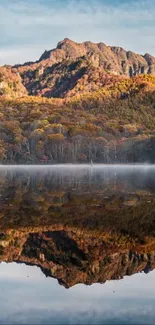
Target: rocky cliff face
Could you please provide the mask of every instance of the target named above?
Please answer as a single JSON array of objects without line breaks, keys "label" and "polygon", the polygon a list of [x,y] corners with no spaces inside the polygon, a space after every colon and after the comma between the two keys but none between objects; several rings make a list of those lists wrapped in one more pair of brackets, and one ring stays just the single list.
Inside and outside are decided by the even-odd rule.
[{"label": "rocky cliff face", "polygon": [[130,51],[126,51],[122,48],[113,46],[107,46],[103,43],[96,44],[91,42],[77,43],[67,38],[58,43],[56,48],[43,53],[38,61],[25,63],[26,64],[10,67],[12,66],[0,68],[0,95],[8,95],[14,97],[19,97],[27,95],[31,95],[49,97],[70,97],[79,94],[92,92],[114,82],[123,80],[123,78],[133,77],[142,74],[150,74],[155,75],[155,58],[148,54],[142,55],[136,54]]},{"label": "rocky cliff face", "polygon": [[47,97],[67,97],[86,92],[91,92],[100,88],[109,83],[110,83],[111,75],[117,77],[116,79],[119,80],[120,76],[131,77],[143,74],[150,74],[155,75],[155,58],[148,54],[142,55],[136,54],[130,51],[125,51],[123,48],[111,46],[107,46],[103,43],[95,44],[91,42],[77,43],[67,38],[60,42],[59,42],[56,48],[52,50],[46,51],[42,54],[39,60],[33,63],[26,63],[23,65],[12,67],[12,72],[18,72],[21,76],[24,87],[27,89],[29,95],[39,95]]},{"label": "rocky cliff face", "polygon": [[117,75],[122,74],[131,77],[139,74],[148,73],[155,74],[155,58],[148,54],[142,55],[136,54],[130,51],[125,51],[123,48],[114,46],[107,46],[103,43],[96,44],[91,42],[77,43],[71,40],[66,38],[58,43],[56,49],[44,52],[42,56],[40,57],[39,62],[44,61],[44,63],[49,60],[52,64],[60,62],[64,60],[70,59],[75,60],[80,57],[87,57],[90,61],[93,66],[97,67],[101,67],[109,72]]}]

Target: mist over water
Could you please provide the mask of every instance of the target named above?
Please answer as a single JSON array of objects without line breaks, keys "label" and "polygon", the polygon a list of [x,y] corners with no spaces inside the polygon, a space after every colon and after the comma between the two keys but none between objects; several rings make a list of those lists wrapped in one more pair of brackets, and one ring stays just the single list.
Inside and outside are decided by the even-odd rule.
[{"label": "mist over water", "polygon": [[146,164],[140,165],[106,165],[102,164],[86,165],[87,164],[81,165],[67,164],[65,165],[33,165],[29,166],[25,165],[14,165],[0,166],[0,174],[3,179],[9,180],[15,182],[29,182],[30,178],[35,183],[42,181],[44,184],[45,188],[51,186],[51,188],[55,189],[58,187],[63,187],[71,189],[72,186],[80,188],[88,187],[92,190],[105,184],[109,184],[109,188],[111,187],[112,192],[114,184],[118,186],[120,185],[129,189],[139,188],[140,189],[148,189],[154,192],[155,184],[155,166]]}]

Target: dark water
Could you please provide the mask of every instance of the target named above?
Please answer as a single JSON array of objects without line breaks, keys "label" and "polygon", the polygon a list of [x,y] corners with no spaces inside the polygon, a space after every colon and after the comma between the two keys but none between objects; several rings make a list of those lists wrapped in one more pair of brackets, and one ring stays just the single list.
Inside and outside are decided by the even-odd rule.
[{"label": "dark water", "polygon": [[0,324],[117,324],[154,324],[155,314],[154,308],[155,302],[155,189],[155,168],[151,166],[86,166],[67,166],[0,167],[0,174],[0,316]]}]

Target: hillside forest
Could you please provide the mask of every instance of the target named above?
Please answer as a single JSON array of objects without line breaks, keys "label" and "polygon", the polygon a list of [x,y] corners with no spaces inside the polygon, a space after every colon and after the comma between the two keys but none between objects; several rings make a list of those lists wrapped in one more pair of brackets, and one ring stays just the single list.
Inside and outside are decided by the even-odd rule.
[{"label": "hillside forest", "polygon": [[[144,58],[124,51],[119,48],[109,48],[101,45],[79,44],[67,39],[58,44],[56,49],[45,53],[39,60],[34,63],[30,62],[23,65],[0,67],[0,163],[5,164],[44,164],[67,163],[88,163],[92,161],[98,163],[137,163],[141,162],[150,163],[155,163],[155,90],[154,61],[143,62]],[[110,63],[112,52],[117,58],[115,64],[116,70]],[[122,69],[123,59],[122,54],[127,58]],[[147,71],[146,63],[151,66]]]}]

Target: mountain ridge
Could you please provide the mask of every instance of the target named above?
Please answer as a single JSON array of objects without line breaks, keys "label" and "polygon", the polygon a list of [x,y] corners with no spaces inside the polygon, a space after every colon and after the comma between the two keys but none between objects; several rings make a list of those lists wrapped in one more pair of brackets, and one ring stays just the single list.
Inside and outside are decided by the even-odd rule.
[{"label": "mountain ridge", "polygon": [[[138,59],[146,60],[142,62],[149,64],[147,65],[152,65],[152,62],[155,63],[155,57],[148,53],[143,54],[145,55],[139,54],[129,50],[125,50],[123,47],[106,45],[106,44],[102,42],[96,43],[90,41],[80,42],[76,42],[68,38],[64,38],[64,39],[58,42],[56,47],[50,50],[45,50],[38,60],[34,61],[26,62],[23,64],[14,65],[14,67],[16,67],[30,65],[41,62],[43,60],[49,59],[52,58],[52,54],[54,54],[58,50],[65,50],[68,54],[70,57],[70,51],[74,49],[74,54],[77,58],[87,54],[89,54],[89,48],[91,51],[99,49],[98,50],[102,52],[110,50],[111,51],[116,55],[128,60],[134,58],[134,57]],[[68,48],[68,52],[67,52],[67,48]],[[77,49],[77,53],[76,55],[76,51]],[[144,71],[141,72],[144,73]]]},{"label": "mountain ridge", "polygon": [[[144,55],[137,54],[131,51],[125,51],[122,47],[112,46],[106,46],[103,42],[95,43],[88,41],[82,43],[78,43],[66,38],[57,44],[56,48],[44,52],[37,61],[23,63],[25,64],[4,67],[0,67],[0,71],[6,69],[11,73],[19,75],[21,80],[20,79],[21,90],[24,86],[24,91],[19,92],[19,96],[24,94],[31,95],[47,97],[59,97],[57,98],[71,97],[77,94],[82,93],[95,91],[105,85],[105,78],[131,78],[142,74],[146,74],[155,76],[155,57],[154,57],[147,53]],[[1,94],[4,87],[4,94],[7,93],[6,87],[0,82]],[[18,97],[16,93],[14,97]]]}]

